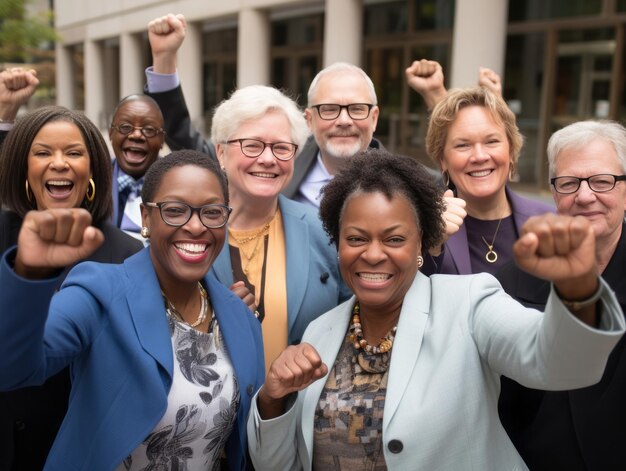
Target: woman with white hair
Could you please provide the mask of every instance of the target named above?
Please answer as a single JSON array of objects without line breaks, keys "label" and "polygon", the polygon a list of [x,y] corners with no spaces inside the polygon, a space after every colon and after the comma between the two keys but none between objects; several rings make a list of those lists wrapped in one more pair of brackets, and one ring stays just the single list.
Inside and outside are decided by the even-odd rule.
[{"label": "woman with white hair", "polygon": [[293,176],[294,162],[309,133],[303,114],[294,101],[273,87],[255,85],[239,89],[217,107],[213,116],[211,138],[216,147],[217,157],[229,180],[230,205],[233,209],[229,222],[227,243],[213,266],[216,275],[226,286],[242,280],[255,297],[257,308],[256,314],[262,324],[266,364],[270,365],[272,361],[287,345],[298,343],[309,322],[347,298],[349,293],[340,278],[336,250],[331,246],[314,209],[288,199],[280,194]]}]

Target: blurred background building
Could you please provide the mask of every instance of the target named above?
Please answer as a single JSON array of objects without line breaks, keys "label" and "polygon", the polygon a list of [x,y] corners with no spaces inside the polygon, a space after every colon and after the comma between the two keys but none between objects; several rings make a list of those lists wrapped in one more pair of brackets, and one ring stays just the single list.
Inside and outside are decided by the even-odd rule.
[{"label": "blurred background building", "polygon": [[102,128],[107,128],[113,108],[122,96],[143,91],[145,69],[151,62],[146,30],[149,20],[168,13],[184,13],[189,23],[188,36],[180,54],[179,71],[192,118],[200,129],[209,130],[212,109],[236,87],[255,83],[270,84],[288,90],[304,106],[309,83],[319,69],[340,59],[360,65],[372,77],[377,90],[381,112],[376,135],[388,149],[411,155],[428,163],[424,150],[426,115],[421,99],[405,85],[404,70],[414,59],[431,58],[443,64],[447,87],[475,85],[479,66],[488,66],[503,76],[505,97],[516,114],[526,142],[520,162],[520,184],[531,189],[547,188],[546,141],[553,131],[571,122],[587,118],[611,118],[626,123],[626,0],[191,0],[56,0],[53,5],[58,39],[56,43],[56,99],[59,104],[83,110]]}]

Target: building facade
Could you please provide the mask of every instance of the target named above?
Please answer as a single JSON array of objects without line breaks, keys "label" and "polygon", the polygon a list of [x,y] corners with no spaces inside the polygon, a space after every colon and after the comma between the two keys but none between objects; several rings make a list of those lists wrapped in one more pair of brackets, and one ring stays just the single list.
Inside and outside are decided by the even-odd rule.
[{"label": "building facade", "polygon": [[536,189],[547,188],[546,142],[552,132],[571,122],[589,118],[610,118],[626,124],[626,0],[188,0],[56,0],[55,5],[56,26],[62,39],[57,44],[57,103],[82,110],[102,128],[107,129],[113,109],[121,97],[144,90],[144,70],[151,62],[146,30],[149,20],[168,13],[184,13],[189,24],[187,38],[180,52],[179,71],[190,112],[198,128],[208,133],[212,108],[238,86],[266,83],[285,89],[305,106],[307,88],[314,75],[323,67],[339,60],[359,65],[373,78],[382,112],[376,134],[388,149],[407,154],[429,164],[423,148],[427,117],[421,100],[405,83],[404,70],[414,59],[431,58],[443,64],[447,87],[475,85],[479,66],[490,67],[503,76],[504,96],[517,116],[519,126],[527,141],[519,165],[520,184]]}]

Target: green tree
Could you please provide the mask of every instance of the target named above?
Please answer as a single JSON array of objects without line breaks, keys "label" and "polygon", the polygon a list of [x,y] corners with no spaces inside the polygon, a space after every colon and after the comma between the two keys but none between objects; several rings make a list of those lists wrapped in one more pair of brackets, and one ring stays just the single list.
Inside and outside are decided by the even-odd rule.
[{"label": "green tree", "polygon": [[37,14],[30,14],[27,5],[31,0],[0,0],[0,63],[5,62],[21,63],[28,62],[38,62],[48,60],[52,51],[52,43],[57,39],[57,35],[52,25],[52,12],[48,10]]}]

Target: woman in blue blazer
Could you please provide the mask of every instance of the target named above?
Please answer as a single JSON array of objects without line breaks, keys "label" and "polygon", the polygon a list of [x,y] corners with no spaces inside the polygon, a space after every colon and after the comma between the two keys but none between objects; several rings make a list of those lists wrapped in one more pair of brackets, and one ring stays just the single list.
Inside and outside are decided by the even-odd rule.
[{"label": "woman in blue blazer", "polygon": [[0,265],[0,303],[5,306],[0,324],[0,387],[3,391],[40,383],[65,366],[71,366],[72,386],[68,410],[44,469],[109,470],[136,470],[151,466],[215,469],[224,450],[230,469],[244,469],[246,444],[245,423],[252,395],[262,383],[264,370],[260,325],[242,301],[207,272],[223,246],[229,213],[227,183],[217,164],[196,151],[178,151],[156,162],[146,174],[142,195],[142,235],[150,239],[150,246],[119,265],[86,262],[75,267],[55,295],[57,267],[67,265],[99,246],[104,235],[91,224],[91,217],[85,210],[52,210],[27,213],[19,238],[18,248],[5,252]]},{"label": "woman in blue blazer", "polygon": [[257,312],[263,331],[266,364],[270,363],[287,345],[299,342],[306,327],[310,321],[347,298],[349,294],[339,275],[336,253],[323,230],[316,211],[280,195],[293,176],[294,162],[309,133],[303,114],[295,102],[273,87],[263,86],[248,86],[238,90],[216,108],[212,122],[212,141],[216,147],[217,157],[228,178],[230,200],[233,211],[229,221],[227,242],[213,267],[214,272],[218,279],[230,287],[233,282],[243,282],[255,296]]}]

